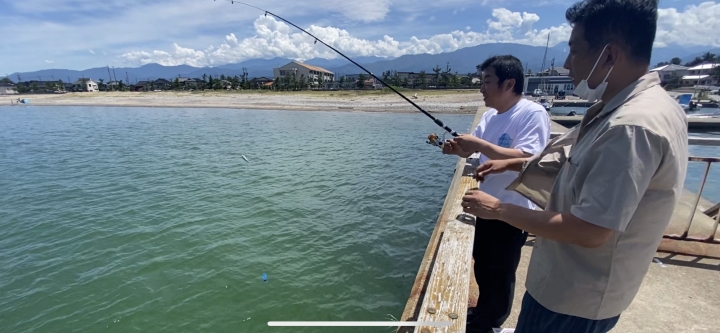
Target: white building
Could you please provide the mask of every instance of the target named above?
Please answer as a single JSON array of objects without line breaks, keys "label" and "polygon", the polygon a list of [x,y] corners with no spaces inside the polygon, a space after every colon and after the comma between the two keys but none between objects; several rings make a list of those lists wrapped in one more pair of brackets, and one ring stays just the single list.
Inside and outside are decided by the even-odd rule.
[{"label": "white building", "polygon": [[296,81],[300,82],[301,78],[305,78],[306,82],[312,87],[318,87],[322,81],[324,83],[335,81],[334,73],[320,67],[308,65],[297,61],[293,61],[281,67],[273,69],[276,86],[277,85],[281,87],[284,81],[282,79],[286,77],[290,78],[294,75]]},{"label": "white building", "polygon": [[0,95],[6,95],[17,94],[17,92],[14,84],[5,82],[0,82]]},{"label": "white building", "polygon": [[718,83],[715,77],[713,77],[713,71],[716,67],[720,66],[720,64],[716,63],[705,63],[688,69],[689,72],[688,75],[683,76],[681,80],[682,85],[691,86],[699,85],[700,86],[708,86],[713,85]]},{"label": "white building", "polygon": [[670,64],[655,68],[650,70],[650,72],[657,72],[659,76],[662,83],[667,83],[683,77],[689,74],[689,68],[684,66]]},{"label": "white building", "polygon": [[99,91],[97,82],[93,81],[92,79],[86,78],[81,78],[74,82],[73,87],[74,90],[91,92],[95,92]]}]

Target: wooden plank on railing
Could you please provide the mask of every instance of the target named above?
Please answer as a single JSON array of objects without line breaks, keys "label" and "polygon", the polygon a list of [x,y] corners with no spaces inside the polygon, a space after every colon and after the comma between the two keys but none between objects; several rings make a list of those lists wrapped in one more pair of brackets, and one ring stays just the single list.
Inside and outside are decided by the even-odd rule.
[{"label": "wooden plank on railing", "polygon": [[[459,206],[456,200],[460,200],[470,187],[468,186],[477,187],[477,181],[472,180],[471,177],[463,176],[473,170],[472,165],[468,165],[468,159],[460,158],[456,164],[454,176],[448,191],[443,207],[441,211],[421,262],[413,285],[400,321],[416,321],[420,314],[421,306],[426,294],[440,245],[443,240],[447,222],[456,218],[452,214]],[[476,127],[487,108],[480,106],[470,129]],[[414,327],[399,327],[397,333],[403,333],[412,332]],[[465,264],[469,275],[471,268],[471,262],[466,260]],[[467,293],[463,301],[467,305]],[[466,315],[466,309],[463,315],[464,319]],[[466,283],[465,288],[470,288]],[[473,231],[470,235],[475,235]]]},{"label": "wooden plank on railing", "polygon": [[461,197],[456,200],[449,215],[454,215],[458,217],[448,221],[442,239],[422,304],[418,318],[418,322],[451,322],[452,326],[436,327],[417,327],[415,333],[436,332],[465,332],[467,312],[467,304],[469,293],[471,273],[471,266],[475,221],[473,216],[463,214],[460,204]]}]

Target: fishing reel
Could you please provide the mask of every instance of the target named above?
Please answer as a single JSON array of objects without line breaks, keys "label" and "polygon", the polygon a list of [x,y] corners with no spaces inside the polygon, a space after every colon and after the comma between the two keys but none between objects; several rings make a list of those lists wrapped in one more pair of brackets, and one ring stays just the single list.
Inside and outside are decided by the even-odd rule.
[{"label": "fishing reel", "polygon": [[442,140],[441,140],[438,135],[437,135],[433,133],[428,136],[428,141],[425,142],[434,146],[442,148],[442,147],[444,143],[444,136]]}]

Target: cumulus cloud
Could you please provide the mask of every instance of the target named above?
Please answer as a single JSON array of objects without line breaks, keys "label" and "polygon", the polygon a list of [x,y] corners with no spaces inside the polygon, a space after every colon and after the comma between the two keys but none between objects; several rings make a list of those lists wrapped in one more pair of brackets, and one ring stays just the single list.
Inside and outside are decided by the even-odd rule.
[{"label": "cumulus cloud", "polygon": [[[335,27],[324,27],[313,25],[306,30],[340,51],[351,56],[367,56],[396,57],[407,54],[451,52],[461,48],[487,43],[500,42],[513,42],[534,45],[545,45],[549,32],[553,41],[566,41],[572,28],[565,24],[547,29],[537,30],[531,27],[541,19],[536,14],[513,12],[503,8],[493,10],[494,20],[488,20],[487,31],[475,32],[468,26],[465,31],[458,30],[424,39],[413,37],[406,41],[399,41],[387,35],[378,40],[370,40],[354,37],[346,30]],[[280,21],[271,16],[260,15],[254,22],[255,36],[240,40],[233,34],[228,35],[218,48],[211,46],[204,50],[197,50],[174,43],[171,50],[139,51],[129,52],[121,55],[128,63],[138,65],[154,63],[170,66],[185,64],[196,67],[214,66],[256,58],[285,57],[300,60],[315,58],[332,59],[338,57],[332,50],[320,44],[315,44],[311,37]]]},{"label": "cumulus cloud", "polygon": [[720,3],[710,2],[704,2],[698,5],[687,6],[683,12],[681,12],[674,8],[658,9],[658,30],[655,43],[655,47],[664,47],[673,44],[687,46],[699,45],[716,46],[720,46]]},{"label": "cumulus cloud", "polygon": [[[131,0],[104,2],[68,0],[7,1],[0,14],[5,24],[5,34],[14,36],[13,43],[0,44],[0,69],[6,71],[29,70],[46,59],[52,59],[55,66],[67,67],[116,65],[158,62],[164,64],[189,64],[195,66],[213,66],[255,58],[279,56],[301,60],[316,57],[337,58],[333,52],[295,29],[276,21],[259,19],[261,12],[224,1],[170,0]],[[566,42],[571,28],[564,24],[551,26],[531,9],[542,4],[567,4],[567,0],[543,0],[529,4],[516,0],[436,0],[429,2],[417,0],[373,0],[351,1],[313,0],[264,0],[258,4],[303,25],[328,43],[350,55],[399,56],[405,54],[449,52],[464,47],[496,42],[508,42],[544,46],[550,33],[550,46]],[[686,6],[668,1],[665,6],[677,7],[660,9],[656,47],[673,46],[720,46],[720,1],[716,0]],[[483,18],[457,24],[457,31],[437,30],[455,24],[452,14],[487,13],[483,3],[493,7],[491,20]],[[133,22],[122,26],[123,32],[110,38],[96,31],[116,31],[119,22]],[[562,13],[554,10],[554,16],[562,21]],[[524,10],[514,11],[499,7],[520,8]]]},{"label": "cumulus cloud", "polygon": [[[330,45],[351,56],[367,56],[396,57],[407,54],[452,52],[458,49],[486,43],[509,42],[539,46],[547,45],[549,35],[549,45],[566,42],[572,29],[567,23],[538,30],[534,27],[541,19],[536,13],[514,12],[504,8],[497,8],[492,11],[493,18],[488,20],[485,31],[473,31],[469,26],[463,31],[457,30],[423,39],[412,37],[404,41],[398,41],[388,34],[377,40],[370,40],[354,37],[346,30],[335,27],[311,25],[307,30]],[[316,58],[332,59],[338,57],[333,51],[319,44],[315,44],[313,39],[271,16],[260,16],[254,21],[255,35],[241,40],[231,33],[217,48],[211,46],[204,50],[198,50],[174,44],[170,51],[134,51],[123,54],[122,59],[131,64],[157,63],[167,65],[215,66],[255,58],[283,57],[301,60]],[[717,34],[720,29],[720,3],[706,2],[697,5],[688,6],[682,11],[672,8],[659,10],[658,31],[656,41],[656,48],[671,45],[692,46],[698,45],[720,46],[720,39]],[[387,13],[382,5],[389,3],[383,0],[378,2],[381,8],[377,13],[366,15],[367,20],[377,19]],[[347,5],[348,12],[353,10],[352,5]]]}]

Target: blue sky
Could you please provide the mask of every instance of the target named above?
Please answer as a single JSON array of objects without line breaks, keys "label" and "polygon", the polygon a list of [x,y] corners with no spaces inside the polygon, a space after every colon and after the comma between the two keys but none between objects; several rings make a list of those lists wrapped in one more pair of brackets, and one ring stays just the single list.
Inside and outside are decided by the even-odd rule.
[{"label": "blue sky", "polygon": [[[148,63],[168,65],[215,66],[254,58],[287,57],[301,60],[316,57],[335,58],[335,53],[319,44],[314,45],[305,34],[252,8],[219,0],[105,0],[28,0],[18,1],[0,0],[0,19],[3,23],[4,42],[0,44],[0,74],[54,68],[81,69],[104,66],[137,66]],[[513,0],[365,0],[343,1],[321,0],[245,0],[252,4],[269,10],[312,32],[348,55],[399,56],[405,54],[449,52],[464,47],[493,42],[514,42],[533,45],[544,45],[549,31],[552,45],[566,42],[570,29],[565,23],[564,12],[573,1],[543,0],[536,2]],[[656,47],[705,46],[720,47],[720,1],[682,1],[662,0]]]}]

